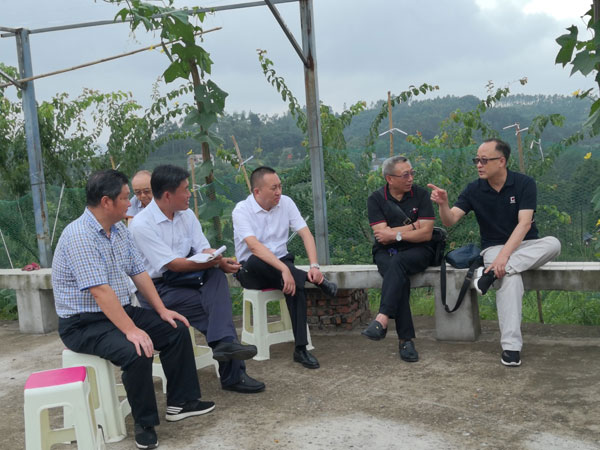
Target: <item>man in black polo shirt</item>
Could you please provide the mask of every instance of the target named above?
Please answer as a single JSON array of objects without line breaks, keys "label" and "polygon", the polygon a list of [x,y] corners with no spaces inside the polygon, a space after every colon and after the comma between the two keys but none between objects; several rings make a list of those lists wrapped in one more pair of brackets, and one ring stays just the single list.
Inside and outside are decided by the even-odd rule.
[{"label": "man in black polo shirt", "polygon": [[479,179],[468,184],[453,207],[449,209],[447,192],[431,184],[427,185],[432,189],[431,200],[439,205],[440,215],[444,226],[452,226],[473,209],[480,228],[482,252],[485,268],[479,269],[474,279],[474,286],[482,296],[496,280],[500,280],[497,284],[496,300],[501,336],[502,353],[501,362],[508,366],[519,366],[521,362],[522,337],[520,327],[522,306],[523,286],[521,272],[539,267],[557,256],[560,252],[561,245],[558,239],[550,236],[539,239],[534,217],[536,206],[536,184],[532,177],[506,169],[510,153],[510,146],[499,139],[488,139],[481,144],[473,161],[477,167]]},{"label": "man in black polo shirt", "polygon": [[428,191],[413,184],[414,172],[409,161],[404,156],[395,156],[384,161],[382,170],[387,184],[369,196],[367,204],[369,222],[374,232],[375,242],[372,252],[374,260],[383,279],[380,308],[376,317],[362,333],[371,340],[379,340],[385,338],[389,318],[395,318],[397,332],[399,340],[399,350],[401,359],[408,362],[418,362],[418,354],[412,340],[415,336],[409,301],[410,293],[410,275],[423,271],[430,265],[434,252],[430,244],[434,222],[434,214]]}]

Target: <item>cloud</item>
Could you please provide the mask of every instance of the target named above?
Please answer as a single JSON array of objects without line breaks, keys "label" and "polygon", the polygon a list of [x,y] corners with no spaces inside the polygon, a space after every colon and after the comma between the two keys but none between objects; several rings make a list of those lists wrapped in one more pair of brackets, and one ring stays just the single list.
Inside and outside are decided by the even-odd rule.
[{"label": "cloud", "polygon": [[[569,76],[570,71],[553,64],[559,46],[553,41],[575,20],[562,20],[542,12],[535,0],[526,4],[529,9],[524,13],[522,1],[456,0],[452,2],[395,0],[372,0],[367,3],[358,0],[330,1],[314,1],[319,91],[322,100],[337,110],[358,100],[374,101],[385,98],[388,90],[398,93],[410,85],[425,82],[440,85],[440,95],[486,95],[485,86],[489,79],[500,87],[526,75],[530,80],[527,86],[511,85],[514,93],[568,94],[576,89],[593,86],[593,80]],[[227,105],[229,111],[251,110],[260,113],[284,112],[287,106],[265,79],[257,61],[256,48],[267,49],[278,74],[284,78],[302,104],[304,100],[303,65],[267,7],[257,7],[221,12],[206,17],[205,28],[220,26],[224,28],[205,37],[205,46],[214,62],[212,77],[229,95]],[[105,26],[35,35],[31,36],[34,73],[56,70],[152,44],[158,40],[141,29],[132,36],[126,24]],[[152,84],[168,65],[167,57],[154,51],[35,82],[38,99],[47,99],[57,92],[69,91],[74,97],[85,87],[106,91],[119,90],[132,91],[136,100],[149,105]],[[55,0],[51,2],[23,0],[3,10],[1,25],[36,28],[83,21],[111,19],[119,8],[105,3],[79,0]],[[300,43],[301,41],[298,4],[290,3],[276,6]],[[0,61],[16,65],[14,39],[0,39]],[[571,11],[581,6],[569,2]],[[584,13],[588,6],[582,6],[577,16]]]}]

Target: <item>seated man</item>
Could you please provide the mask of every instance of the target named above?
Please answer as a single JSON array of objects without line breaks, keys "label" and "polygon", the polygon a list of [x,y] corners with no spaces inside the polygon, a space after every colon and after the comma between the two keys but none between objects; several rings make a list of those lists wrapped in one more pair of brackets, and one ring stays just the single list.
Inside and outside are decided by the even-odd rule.
[{"label": "seated man", "polygon": [[140,170],[132,177],[131,184],[133,189],[134,197],[131,198],[131,205],[127,211],[127,217],[133,217],[149,204],[153,198],[150,184],[151,174],[148,170]]},{"label": "seated man", "polygon": [[519,366],[521,362],[520,354],[523,342],[520,328],[522,312],[522,299],[524,292],[521,272],[538,267],[555,258],[560,253],[561,245],[559,240],[551,236],[539,238],[534,216],[537,202],[537,190],[534,178],[507,169],[511,150],[508,144],[498,139],[488,139],[481,144],[473,161],[477,168],[479,178],[466,186],[453,207],[449,208],[447,192],[431,184],[427,185],[432,189],[431,198],[438,206],[443,224],[448,227],[453,225],[469,212],[474,211],[480,230],[482,253],[486,269],[480,268],[474,279],[474,286],[480,294],[484,295],[497,279],[496,301],[501,337],[501,363],[507,366]]},{"label": "seated man", "polygon": [[[122,173],[112,170],[106,170],[91,174],[86,187],[87,207],[82,216],[65,228],[56,247],[52,268],[52,280],[56,310],[59,317],[59,334],[65,345],[72,351],[100,356],[121,367],[123,382],[131,408],[135,427],[135,440],[138,448],[157,448],[158,441],[154,426],[159,423],[152,374],[153,350],[157,349],[168,381],[166,421],[175,421],[212,411],[215,403],[201,401],[192,345],[187,328],[189,324],[185,317],[165,307],[144,267],[142,259],[134,245],[128,230],[121,222],[130,203],[128,181]],[[152,309],[147,310],[130,305],[127,281],[130,275],[139,290],[147,298]]]},{"label": "seated man", "polygon": [[[321,288],[328,295],[335,296],[338,287],[324,278],[317,260],[316,245],[311,233],[294,202],[282,193],[281,181],[275,171],[268,167],[259,167],[251,173],[252,194],[237,204],[232,213],[237,260],[242,264],[242,268],[236,275],[242,286],[249,289],[281,289],[285,295],[291,319],[295,341],[294,360],[311,369],[319,368],[318,360],[306,349],[307,341],[306,316],[307,312],[306,297],[304,286],[307,280]],[[290,227],[302,238],[310,263],[310,269],[308,273],[294,267],[294,257],[287,249],[287,243]]]},{"label": "seated man", "polygon": [[[170,165],[161,165],[154,170],[151,180],[154,199],[145,209],[134,217],[130,227],[134,240],[143,257],[145,266],[160,296],[168,307],[186,316],[193,327],[205,335],[209,346],[213,349],[213,356],[219,363],[220,380],[223,389],[245,393],[255,393],[264,390],[265,384],[246,375],[244,360],[256,356],[256,347],[241,345],[238,341],[232,317],[232,302],[225,273],[237,272],[240,266],[232,259],[219,256],[205,264],[191,261],[186,258],[199,253],[210,253],[214,251],[204,235],[199,221],[188,205],[191,194],[188,188],[189,173],[183,168]],[[169,276],[201,271],[201,286],[176,286],[169,280]],[[142,293],[138,298],[142,307],[150,308],[151,304]]]},{"label": "seated man", "polygon": [[412,340],[415,334],[410,307],[410,276],[423,271],[429,266],[434,255],[434,250],[430,243],[434,224],[433,207],[427,190],[413,184],[414,178],[414,171],[409,161],[404,156],[394,156],[384,161],[382,169],[387,184],[369,196],[367,204],[369,222],[374,232],[375,240],[372,252],[374,260],[383,279],[379,312],[375,319],[361,334],[373,340],[383,339],[386,335],[389,318],[395,318],[396,330],[398,336],[400,358],[407,362],[418,362],[418,354]]}]

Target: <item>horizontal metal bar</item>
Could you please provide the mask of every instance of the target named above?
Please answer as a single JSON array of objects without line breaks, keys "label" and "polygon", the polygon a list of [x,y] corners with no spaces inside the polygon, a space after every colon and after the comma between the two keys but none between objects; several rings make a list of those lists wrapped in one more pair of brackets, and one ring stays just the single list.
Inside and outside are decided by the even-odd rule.
[{"label": "horizontal metal bar", "polygon": [[[73,24],[52,27],[42,28],[30,30],[30,34],[44,33],[49,32],[97,26],[110,25],[122,23],[127,23],[131,21],[130,19],[123,21],[106,20],[91,22],[85,22]],[[186,12],[187,14],[206,13],[260,6],[265,6],[265,1],[256,1],[254,2],[250,2],[237,4],[218,6],[208,8],[188,9],[178,10],[181,12]],[[0,34],[1,38],[15,36],[15,28],[0,27],[0,31],[9,31],[8,33]],[[276,4],[298,2],[298,0],[271,0],[271,2]]]},{"label": "horizontal metal bar", "polygon": [[[21,82],[14,79],[4,72],[5,71],[0,70],[0,76],[8,80],[8,81],[19,89],[23,87]],[[6,87],[4,85],[0,85],[0,89],[2,87]]]}]

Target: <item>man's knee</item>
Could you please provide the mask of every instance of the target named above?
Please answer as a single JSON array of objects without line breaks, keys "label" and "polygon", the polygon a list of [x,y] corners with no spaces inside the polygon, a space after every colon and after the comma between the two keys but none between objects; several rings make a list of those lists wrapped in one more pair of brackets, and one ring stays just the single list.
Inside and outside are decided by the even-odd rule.
[{"label": "man's knee", "polygon": [[545,241],[545,242],[547,246],[547,250],[550,255],[552,255],[552,259],[553,258],[559,255],[561,251],[561,243],[556,237],[552,236],[548,236],[541,239]]}]

